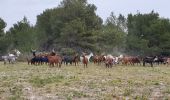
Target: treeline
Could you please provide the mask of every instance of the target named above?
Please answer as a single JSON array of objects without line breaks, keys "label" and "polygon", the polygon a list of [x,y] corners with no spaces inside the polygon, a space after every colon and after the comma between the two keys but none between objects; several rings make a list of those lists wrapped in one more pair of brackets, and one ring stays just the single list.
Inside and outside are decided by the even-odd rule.
[{"label": "treeline", "polygon": [[0,18],[0,53],[2,54],[7,52],[12,49],[16,48],[24,52],[29,52],[32,48],[37,49],[41,51],[48,51],[54,49],[57,51],[66,52],[72,52],[77,51],[75,52],[88,51],[93,51],[97,53],[107,52],[116,54],[121,53],[131,54],[136,55],[151,55],[155,54],[160,55],[170,55],[170,23],[169,19],[159,17],[159,14],[153,11],[147,14],[142,14],[138,13],[134,15],[131,14],[130,13],[126,19],[121,13],[119,16],[115,16],[112,12],[105,22],[96,14],[97,7],[93,4],[88,4],[86,0],[63,0],[58,7],[52,9],[48,9],[44,11],[44,12],[37,16],[37,21],[35,26],[31,26],[31,25],[25,16],[22,20],[13,25],[8,31],[4,32],[4,28],[7,26],[4,20]]}]

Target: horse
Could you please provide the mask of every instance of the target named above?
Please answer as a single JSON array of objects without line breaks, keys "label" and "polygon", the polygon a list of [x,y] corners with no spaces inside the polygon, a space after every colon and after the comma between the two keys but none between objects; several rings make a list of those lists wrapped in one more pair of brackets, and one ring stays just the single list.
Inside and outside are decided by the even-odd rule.
[{"label": "horse", "polygon": [[67,55],[63,56],[62,62],[67,65],[68,65],[68,63],[72,65],[73,62],[75,66],[78,65],[79,59],[79,58],[78,54],[74,54],[76,55],[69,56]]},{"label": "horse", "polygon": [[87,54],[86,56],[84,52],[82,57],[81,55],[80,58],[81,63],[83,60],[83,55],[84,57],[85,55],[85,59],[86,57],[89,63],[91,57],[94,56],[92,52],[88,55]]},{"label": "horse", "polygon": [[99,56],[97,55],[96,54],[93,58],[93,62],[94,64],[98,63],[99,65]]},{"label": "horse", "polygon": [[145,66],[145,63],[149,63],[151,66],[152,68],[153,66],[153,64],[155,57],[144,57],[143,60],[143,66]]},{"label": "horse", "polygon": [[105,58],[105,62],[106,68],[110,68],[114,65],[118,64],[118,57],[115,57],[110,54],[106,55],[108,56],[104,56]]},{"label": "horse", "polygon": [[154,62],[158,64],[159,66],[159,64],[163,64],[165,60],[164,57],[160,56],[156,56],[154,59]]},{"label": "horse", "polygon": [[75,63],[75,66],[78,65],[79,59],[79,57],[77,53],[75,56],[74,54],[73,61],[74,65]]},{"label": "horse", "polygon": [[88,59],[84,54],[83,57],[82,61],[84,65],[84,68],[87,68],[88,60]]},{"label": "horse", "polygon": [[132,65],[137,64],[137,65],[140,64],[141,66],[141,63],[139,62],[141,62],[139,57],[132,57],[131,60]]},{"label": "horse", "polygon": [[8,55],[2,56],[3,61],[4,59],[4,63],[5,65],[8,61],[10,65],[11,62],[11,64],[15,64],[14,63],[19,56],[20,56],[21,52],[19,50],[15,49],[14,52],[15,53],[8,53]]},{"label": "horse", "polygon": [[111,68],[113,64],[113,59],[111,58],[106,58],[105,62],[106,68]]},{"label": "horse", "polygon": [[96,55],[93,57],[93,61],[95,65],[97,62],[98,66],[100,63],[105,61],[106,59],[107,58],[103,55]]},{"label": "horse", "polygon": [[165,63],[165,65],[166,63],[168,67],[170,64],[170,58],[166,58]]},{"label": "horse", "polygon": [[57,65],[60,69],[61,67],[62,61],[62,57],[61,57],[58,55],[48,55],[47,58],[48,58],[49,66],[52,67],[50,66],[54,67],[54,65]]},{"label": "horse", "polygon": [[133,65],[132,64],[132,58],[129,56],[124,56],[122,59],[122,64],[127,66],[129,64]]},{"label": "horse", "polygon": [[63,59],[62,62],[67,65],[68,65],[68,63],[72,65],[73,61],[74,58],[71,56],[66,56],[68,55],[64,56],[63,55]]}]

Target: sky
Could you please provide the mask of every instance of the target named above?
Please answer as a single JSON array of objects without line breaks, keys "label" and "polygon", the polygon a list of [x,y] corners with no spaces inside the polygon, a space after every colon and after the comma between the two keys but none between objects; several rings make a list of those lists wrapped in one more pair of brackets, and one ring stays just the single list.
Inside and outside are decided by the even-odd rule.
[{"label": "sky", "polygon": [[[97,9],[96,13],[104,20],[106,20],[107,17],[109,17],[111,12],[114,12],[115,15],[119,15],[120,13],[126,16],[130,13],[134,14],[138,13],[136,12],[138,11],[142,13],[149,13],[153,10],[159,13],[160,17],[169,18],[170,20],[170,14],[168,10],[170,9],[170,0],[88,0],[88,3],[97,5]],[[58,6],[62,0],[0,0],[0,18],[2,18],[7,24],[6,30],[7,30],[14,25],[13,24],[17,23],[17,21],[21,21],[22,20],[25,15],[29,21],[31,25],[35,25],[36,21],[36,16],[40,14],[46,9],[48,9],[53,8]]]}]

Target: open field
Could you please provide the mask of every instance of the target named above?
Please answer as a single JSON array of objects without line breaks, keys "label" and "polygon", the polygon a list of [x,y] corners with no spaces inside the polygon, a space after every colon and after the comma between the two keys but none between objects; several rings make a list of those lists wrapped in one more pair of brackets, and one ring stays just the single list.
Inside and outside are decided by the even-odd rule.
[{"label": "open field", "polygon": [[133,100],[131,99],[140,100],[166,100],[170,99],[170,67],[164,66],[157,66],[153,68],[149,67],[135,66],[116,66],[110,69],[106,68],[102,65],[98,66],[91,63],[86,70],[81,65],[77,67],[73,66],[64,66],[60,69],[56,68],[50,68],[46,65],[41,66],[37,66],[27,65],[27,63],[23,63],[17,62],[19,63],[12,65],[8,65],[10,64],[4,65],[0,61],[0,100],[21,100],[25,99],[30,100],[85,100],[121,100],[128,99]]}]

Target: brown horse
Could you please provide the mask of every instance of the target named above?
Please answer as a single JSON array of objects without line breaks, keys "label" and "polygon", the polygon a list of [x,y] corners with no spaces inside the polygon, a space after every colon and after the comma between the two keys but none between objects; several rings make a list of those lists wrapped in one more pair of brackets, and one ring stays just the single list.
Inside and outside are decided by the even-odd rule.
[{"label": "brown horse", "polygon": [[73,58],[73,62],[75,63],[75,66],[78,65],[79,59],[79,57],[77,53]]},{"label": "brown horse", "polygon": [[104,56],[105,55],[95,55],[93,59],[94,64],[96,64],[97,62],[98,65],[102,63],[100,62],[104,62],[106,60]]},{"label": "brown horse", "polygon": [[139,57],[132,57],[131,59],[132,65],[133,65],[137,64],[138,66],[138,64],[141,65],[141,61]]},{"label": "brown horse", "polygon": [[99,65],[99,56],[97,55],[96,54],[93,58],[93,60],[94,64],[98,63]]},{"label": "brown horse", "polygon": [[88,60],[87,56],[86,58],[85,55],[83,55],[83,60],[82,61],[84,65],[84,68],[87,68]]},{"label": "brown horse", "polygon": [[62,58],[58,55],[48,55],[47,58],[48,58],[49,66],[52,67],[50,66],[54,67],[54,65],[56,65],[60,68],[61,68]]},{"label": "brown horse", "polygon": [[140,58],[136,56],[126,56],[122,58],[122,63],[125,65],[131,65],[140,64],[141,66],[140,62]]},{"label": "brown horse", "polygon": [[112,68],[113,64],[113,59],[108,57],[107,57],[105,61],[106,68]]},{"label": "brown horse", "polygon": [[125,56],[127,57],[123,57],[122,60],[122,64],[125,65],[131,64],[132,66],[132,57],[130,56]]}]

